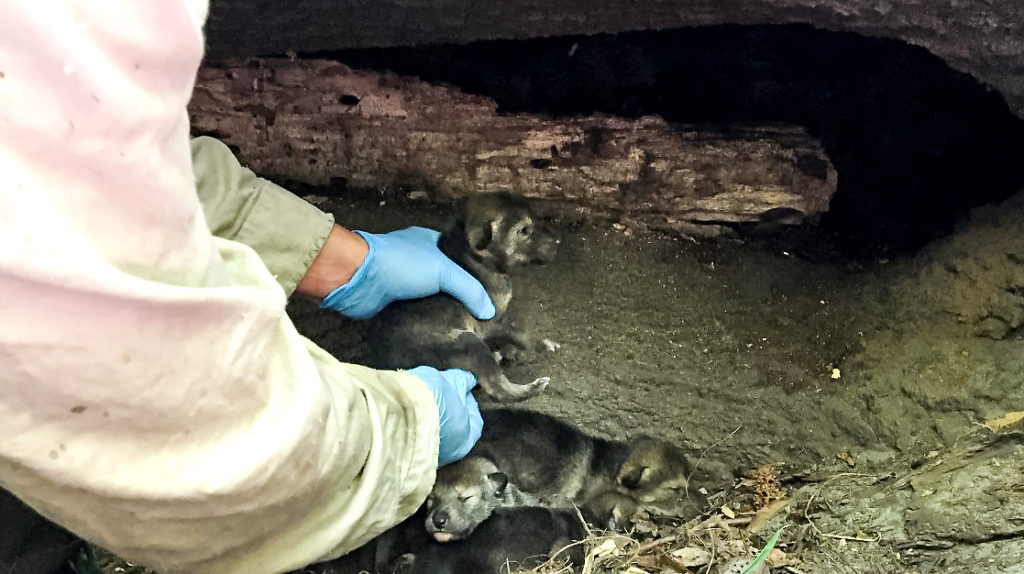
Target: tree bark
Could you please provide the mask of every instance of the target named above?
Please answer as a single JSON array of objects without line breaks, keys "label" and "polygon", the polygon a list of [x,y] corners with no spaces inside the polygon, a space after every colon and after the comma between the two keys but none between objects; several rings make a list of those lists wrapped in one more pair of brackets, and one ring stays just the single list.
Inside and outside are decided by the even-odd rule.
[{"label": "tree bark", "polygon": [[557,35],[608,33],[733,23],[741,24],[809,23],[821,28],[901,39],[928,49],[959,70],[967,72],[1000,90],[1018,115],[1024,115],[1024,3],[1019,0],[593,0],[580,1],[516,0],[465,2],[450,0],[308,0],[296,4],[269,0],[220,0],[213,2],[207,30],[210,56],[215,59],[361,48],[471,42],[488,39],[517,39]]},{"label": "tree bark", "polygon": [[616,221],[636,221],[649,227],[713,236],[734,222],[798,223],[826,211],[836,186],[836,173],[820,144],[798,127],[779,125],[716,128],[670,125],[655,115],[635,120],[604,116],[553,119],[530,114],[499,114],[492,100],[390,73],[357,71],[332,61],[267,59],[201,69],[190,111],[195,132],[214,135],[237,149],[241,160],[263,176],[324,186],[334,184],[342,177],[351,188],[396,188],[433,198],[502,191],[524,195],[550,211]]}]

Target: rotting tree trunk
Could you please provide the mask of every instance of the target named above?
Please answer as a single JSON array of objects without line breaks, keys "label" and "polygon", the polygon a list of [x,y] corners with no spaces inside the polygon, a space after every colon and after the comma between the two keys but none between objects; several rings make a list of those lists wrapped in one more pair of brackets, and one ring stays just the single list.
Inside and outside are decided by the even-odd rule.
[{"label": "rotting tree trunk", "polygon": [[712,127],[672,126],[657,116],[632,120],[605,116],[554,119],[535,115],[498,113],[492,100],[389,73],[356,71],[333,61],[266,59],[201,69],[189,112],[196,132],[214,135],[238,149],[241,160],[263,176],[327,186],[341,178],[354,188],[396,187],[437,197],[510,190],[536,200],[550,212],[640,223],[649,227],[699,235],[716,235],[729,223],[768,221],[796,224],[825,212],[836,187],[836,173],[820,144],[799,128],[790,126]]},{"label": "rotting tree trunk", "polygon": [[466,2],[454,0],[310,0],[296,3],[270,0],[214,0],[207,29],[211,58],[318,52],[354,48],[459,43],[489,39],[517,39],[557,35],[609,33],[649,29],[662,29],[730,23],[745,24],[809,23],[817,27],[899,39],[925,47],[958,69],[969,73],[1002,92],[1018,115],[1024,115],[1024,2],[1017,0],[587,0],[583,1],[515,0]]}]

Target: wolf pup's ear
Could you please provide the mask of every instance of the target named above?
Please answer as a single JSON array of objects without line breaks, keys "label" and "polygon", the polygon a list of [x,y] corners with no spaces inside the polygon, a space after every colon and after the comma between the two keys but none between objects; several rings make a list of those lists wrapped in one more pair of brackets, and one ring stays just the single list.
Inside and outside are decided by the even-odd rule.
[{"label": "wolf pup's ear", "polygon": [[468,221],[466,227],[466,237],[472,249],[479,252],[487,249],[494,240],[494,237],[500,225],[500,218],[498,219]]},{"label": "wolf pup's ear", "polygon": [[508,483],[508,477],[505,473],[499,472],[495,472],[488,475],[488,477],[495,489],[495,495],[499,497],[503,496]]},{"label": "wolf pup's ear", "polygon": [[639,488],[648,476],[651,470],[648,466],[634,465],[629,468],[623,468],[617,478],[620,485],[631,490]]}]

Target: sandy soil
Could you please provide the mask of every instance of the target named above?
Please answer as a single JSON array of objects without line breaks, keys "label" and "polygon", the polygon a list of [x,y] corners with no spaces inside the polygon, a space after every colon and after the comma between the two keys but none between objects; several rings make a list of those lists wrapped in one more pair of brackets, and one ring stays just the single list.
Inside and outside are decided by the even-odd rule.
[{"label": "sandy soil", "polygon": [[[775,520],[792,524],[782,548],[800,549],[804,572],[949,572],[1012,572],[1003,567],[1024,556],[1020,515],[1002,514],[1001,507],[1024,498],[1010,487],[1024,481],[1017,439],[1002,441],[996,455],[960,458],[957,472],[943,471],[931,491],[964,508],[986,504],[993,513],[982,520],[974,513],[950,514],[949,504],[923,505],[924,479],[910,477],[941,464],[968,445],[986,454],[989,431],[981,423],[1024,408],[1024,346],[1016,329],[1024,320],[1024,203],[1019,196],[1002,205],[979,209],[955,234],[899,260],[846,261],[828,248],[827,239],[803,232],[775,238],[724,242],[697,241],[617,227],[555,222],[562,238],[558,259],[551,265],[526,269],[514,277],[516,321],[562,346],[513,367],[512,378],[552,377],[549,390],[527,406],[573,420],[591,432],[616,438],[647,432],[680,442],[699,459],[698,479],[712,492],[731,487],[735,478],[762,464],[776,464],[791,487],[792,505]],[[377,231],[413,224],[441,225],[445,209],[411,201],[369,202],[330,199],[320,205],[351,227]],[[359,361],[359,326],[296,302],[289,309],[302,331],[341,358]],[[820,536],[829,531],[877,541],[865,542]],[[998,545],[1002,559],[988,563],[988,545]],[[819,535],[807,537],[811,521]],[[985,471],[995,461],[999,473]]]},{"label": "sandy soil", "polygon": [[[1024,197],[1023,193],[1002,204],[976,209],[954,234],[904,258],[849,261],[830,250],[828,239],[804,230],[767,238],[725,242],[697,241],[611,226],[552,222],[561,234],[561,250],[554,264],[526,269],[514,278],[517,322],[562,346],[515,366],[510,374],[525,381],[543,375],[553,379],[547,393],[525,405],[569,419],[593,433],[615,438],[646,432],[674,440],[691,450],[698,467],[695,479],[712,494],[715,505],[698,531],[641,523],[632,534],[643,540],[685,531],[673,544],[697,546],[740,538],[746,552],[761,546],[772,532],[784,527],[779,546],[786,556],[772,573],[1024,573],[1024,429],[1013,413],[1024,410],[1024,247]],[[349,226],[377,232],[413,224],[440,226],[447,210],[416,201],[356,201],[310,197]],[[296,300],[288,309],[302,332],[344,360],[358,361],[363,350],[359,325]],[[741,478],[766,463],[778,469],[789,502],[755,533],[745,531],[743,517],[752,517],[750,484]],[[101,562],[105,573],[143,572],[107,555]],[[738,526],[720,527],[726,514],[739,514]],[[705,574],[727,570],[700,567]],[[594,573],[625,571],[597,568]]]}]

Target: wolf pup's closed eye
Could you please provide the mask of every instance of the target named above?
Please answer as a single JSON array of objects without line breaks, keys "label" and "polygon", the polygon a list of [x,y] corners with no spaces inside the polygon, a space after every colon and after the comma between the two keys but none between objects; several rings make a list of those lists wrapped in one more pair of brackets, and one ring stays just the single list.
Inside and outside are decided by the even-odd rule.
[{"label": "wolf pup's closed eye", "polygon": [[502,361],[514,360],[522,351],[539,348],[525,332],[513,326],[505,317],[512,295],[509,273],[516,268],[532,263],[548,263],[555,257],[557,241],[554,236],[531,211],[524,200],[505,194],[476,196],[467,200],[440,239],[439,246],[444,253],[478,279],[484,286],[497,308],[497,315],[489,321],[478,321],[457,301],[444,294],[426,298],[392,303],[367,324],[366,333],[374,354],[370,359],[371,367],[397,369],[428,365],[439,369],[460,368],[471,372],[476,376],[480,389],[496,401],[506,403],[525,400],[541,393],[548,385],[548,378],[542,377],[523,384],[516,384],[506,377],[501,368]]}]

